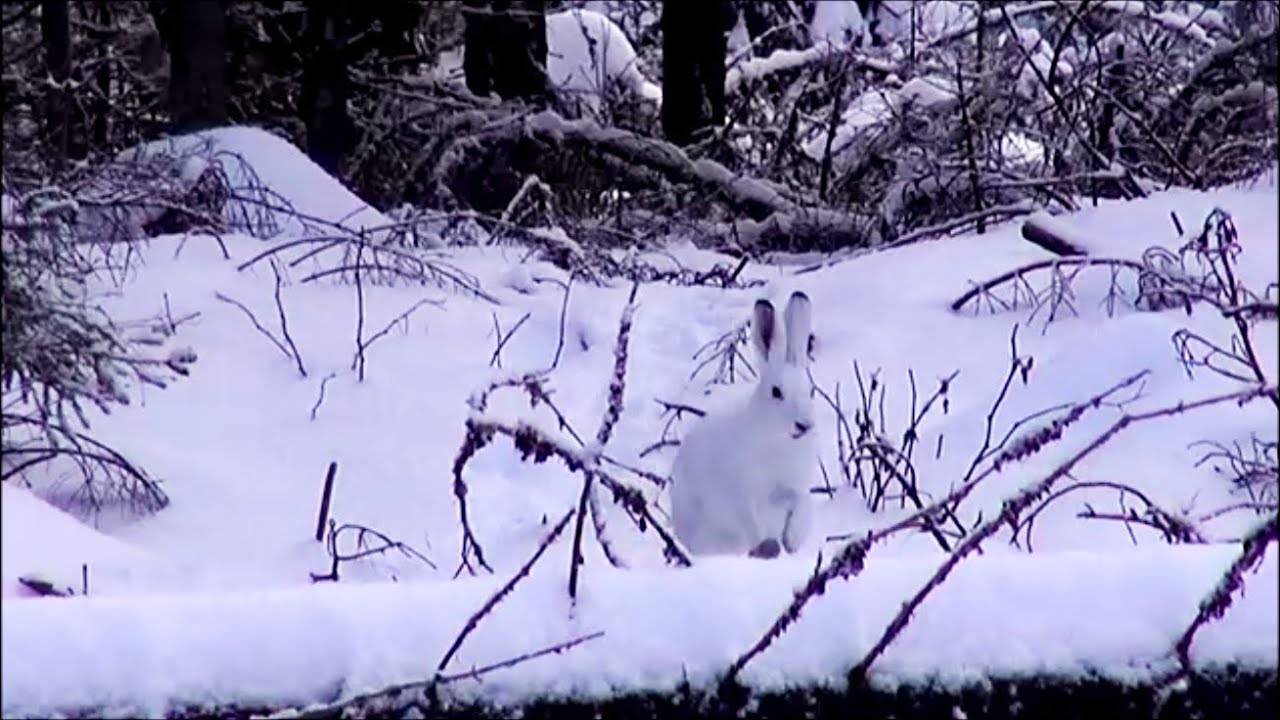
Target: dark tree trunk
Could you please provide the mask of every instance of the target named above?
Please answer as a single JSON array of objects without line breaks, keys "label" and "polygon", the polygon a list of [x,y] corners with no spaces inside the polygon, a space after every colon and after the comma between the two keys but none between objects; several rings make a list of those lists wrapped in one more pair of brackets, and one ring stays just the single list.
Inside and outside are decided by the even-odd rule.
[{"label": "dark tree trunk", "polygon": [[545,96],[547,51],[545,13],[545,0],[464,0],[464,71],[468,88],[474,95],[485,96],[492,92],[504,99],[518,98],[535,99]]},{"label": "dark tree trunk", "polygon": [[310,59],[305,69],[301,101],[303,116],[307,129],[307,149],[310,158],[332,175],[338,175],[352,137],[351,121],[347,111],[349,88],[346,59],[347,22],[344,3],[339,0],[323,0],[309,5],[306,29]]},{"label": "dark tree trunk", "polygon": [[419,59],[414,39],[417,27],[424,11],[424,6],[421,2],[404,0],[383,0],[372,3],[348,3],[344,5],[347,27],[347,38],[346,53],[349,60],[363,59],[372,54],[382,69],[391,74],[402,74],[410,70]]},{"label": "dark tree trunk", "polygon": [[97,86],[98,97],[95,110],[92,139],[98,149],[102,149],[107,145],[109,138],[109,115],[111,107],[111,91],[112,69],[110,63],[110,30],[112,23],[111,3],[106,0],[97,0],[96,7],[97,23],[102,30],[94,34],[95,41],[98,45],[98,56],[99,66],[96,72],[95,82]]},{"label": "dark tree trunk", "polygon": [[51,79],[59,86],[48,88],[45,98],[46,135],[55,152],[54,164],[60,168],[69,155],[71,109],[70,96],[65,84],[70,74],[71,52],[69,9],[67,0],[41,0],[41,27],[46,67]]},{"label": "dark tree trunk", "polygon": [[880,23],[879,13],[881,4],[880,0],[855,0],[863,17],[865,42],[876,47],[881,44],[878,32],[878,27]]},{"label": "dark tree trunk", "polygon": [[169,104],[174,131],[187,132],[223,124],[227,122],[226,61],[226,22],[224,0],[181,0],[170,3],[152,5],[162,37],[169,46],[170,62]]},{"label": "dark tree trunk", "polygon": [[663,5],[661,24],[663,36],[663,89],[662,124],[667,138],[676,144],[685,145],[693,141],[700,132],[723,124],[725,117],[724,95],[726,38],[725,17],[732,13],[726,0],[705,0],[697,2],[668,2]]},{"label": "dark tree trunk", "polygon": [[286,13],[284,0],[259,0],[267,11],[262,22],[262,28],[267,40],[263,49],[263,61],[266,71],[278,77],[286,75],[298,67],[297,52],[305,31],[305,19],[301,18],[302,13]]},{"label": "dark tree trunk", "polygon": [[[755,0],[732,0],[733,6],[741,15],[748,37],[752,44],[752,54],[757,57],[765,57],[781,49],[798,49],[807,45],[808,31],[798,28],[808,26],[816,9],[812,1],[801,3],[799,7],[790,3],[772,3]],[[727,18],[726,30],[731,31],[737,20],[737,15]],[[804,22],[803,26],[796,25],[797,11]]]},{"label": "dark tree trunk", "polygon": [[384,0],[376,5],[379,29],[376,39],[378,53],[386,64],[389,73],[400,74],[410,71],[418,60],[417,50],[414,40],[416,29],[424,11],[423,5],[418,2],[407,2],[403,0],[388,1]]},{"label": "dark tree trunk", "polygon": [[464,26],[464,54],[463,63],[466,85],[471,93],[478,96],[487,96],[492,90],[492,61],[490,47],[492,43],[490,26],[494,24],[487,0],[464,0],[463,10]]}]

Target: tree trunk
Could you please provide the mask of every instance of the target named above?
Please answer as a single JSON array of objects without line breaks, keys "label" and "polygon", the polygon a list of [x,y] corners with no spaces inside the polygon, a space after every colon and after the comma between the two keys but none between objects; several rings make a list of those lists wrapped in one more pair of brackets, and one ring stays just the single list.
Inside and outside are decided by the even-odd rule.
[{"label": "tree trunk", "polygon": [[308,9],[307,26],[308,48],[311,59],[305,70],[301,102],[304,120],[307,128],[307,148],[310,158],[332,175],[339,175],[343,159],[350,145],[352,134],[351,122],[347,110],[349,84],[347,76],[346,47],[348,24],[343,2],[339,0],[323,0],[311,4]]},{"label": "tree trunk", "polygon": [[879,35],[879,31],[881,4],[880,0],[855,0],[863,18],[864,26],[864,43],[874,46],[879,46],[881,42]]},{"label": "tree trunk", "polygon": [[109,117],[111,106],[111,90],[112,70],[110,62],[112,53],[110,30],[112,23],[111,4],[105,0],[96,0],[97,22],[101,30],[93,35],[98,46],[98,56],[99,66],[96,72],[95,82],[99,96],[96,103],[93,125],[92,141],[99,150],[105,148],[109,140]]},{"label": "tree trunk", "polygon": [[47,89],[45,99],[46,136],[54,150],[54,165],[60,169],[69,156],[70,123],[71,113],[70,96],[65,84],[69,77],[71,60],[69,9],[67,0],[41,0],[41,28],[46,68],[52,81],[58,84]]},{"label": "tree trunk", "polygon": [[663,93],[662,120],[664,132],[673,143],[686,145],[694,141],[699,133],[723,124],[725,117],[724,93],[726,38],[725,17],[731,13],[727,0],[706,0],[697,2],[668,2],[663,5],[661,24],[663,36]]},{"label": "tree trunk", "polygon": [[492,92],[504,99],[518,98],[535,99],[545,96],[546,90],[545,72],[547,53],[545,14],[545,0],[464,0],[464,71],[468,89],[475,95],[486,96]]},{"label": "tree trunk", "polygon": [[418,61],[414,35],[425,8],[418,2],[389,2],[384,0],[378,4],[378,19],[380,27],[377,44],[379,53],[386,64],[388,72],[392,74],[400,74],[410,71]]},{"label": "tree trunk", "polygon": [[188,132],[226,123],[226,24],[224,0],[185,0],[171,3],[159,16],[160,32],[168,43],[171,62],[169,90],[169,100],[173,129],[177,132]]}]

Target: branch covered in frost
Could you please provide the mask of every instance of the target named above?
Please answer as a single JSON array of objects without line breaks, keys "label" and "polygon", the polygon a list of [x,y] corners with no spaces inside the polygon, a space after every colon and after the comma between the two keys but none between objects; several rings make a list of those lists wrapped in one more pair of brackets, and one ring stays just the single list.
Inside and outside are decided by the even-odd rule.
[{"label": "branch covered in frost", "polygon": [[495,434],[510,437],[523,460],[531,459],[536,463],[555,457],[563,462],[568,469],[577,472],[590,471],[606,490],[612,492],[614,501],[622,506],[641,533],[651,526],[664,543],[664,551],[667,557],[681,565],[692,565],[688,554],[669,531],[654,517],[647,501],[639,490],[616,478],[599,467],[596,456],[549,436],[538,428],[523,422],[510,422],[489,416],[473,415],[469,425],[476,433],[483,434],[490,438]]},{"label": "branch covered in frost", "polygon": [[[609,387],[607,406],[596,435],[596,448],[602,450],[608,443],[614,426],[622,414],[628,347],[635,305],[635,299],[639,286],[637,281],[633,286],[620,320],[615,347],[615,364]],[[615,551],[609,538],[603,509],[600,505],[595,484],[595,474],[588,470],[583,473],[583,489],[578,508],[579,515],[575,529],[569,577],[569,596],[576,599],[578,573],[583,560],[581,553],[581,542],[584,517],[589,511],[597,539],[609,562],[616,567],[626,567]]]},{"label": "branch covered in frost", "polygon": [[1280,531],[1280,516],[1273,514],[1261,522],[1243,539],[1240,553],[1227,568],[1216,586],[1201,602],[1194,618],[1179,638],[1174,649],[1179,666],[1178,670],[1157,683],[1159,687],[1167,687],[1192,674],[1191,647],[1197,633],[1207,624],[1224,616],[1232,604],[1234,595],[1244,590],[1244,574],[1261,562],[1269,545],[1277,541]]},{"label": "branch covered in frost", "polygon": [[[582,560],[581,547],[583,524],[589,513],[606,558],[617,567],[625,564],[610,541],[603,512],[595,493],[597,484],[612,493],[614,502],[620,505],[641,533],[651,526],[663,541],[665,557],[682,565],[691,565],[688,554],[675,539],[674,535],[655,518],[642,491],[609,474],[602,465],[607,463],[660,485],[665,484],[663,479],[607,456],[604,450],[622,413],[628,348],[639,283],[635,283],[620,320],[606,408],[592,445],[587,446],[552,401],[549,393],[542,385],[547,373],[533,373],[496,379],[468,399],[472,411],[466,422],[466,435],[453,466],[455,496],[458,500],[464,535],[461,565],[458,571],[471,570],[469,556],[474,553],[483,566],[482,554],[467,521],[466,486],[462,478],[463,469],[473,455],[499,435],[510,437],[521,459],[540,463],[556,456],[570,471],[583,474],[583,483],[571,557],[569,592],[571,597],[576,595],[578,567]],[[569,436],[549,434],[526,420],[508,420],[487,413],[489,395],[501,388],[520,388],[529,396],[531,407],[547,407],[554,414],[559,428]]]},{"label": "branch covered in frost", "polygon": [[[1206,538],[1191,520],[1160,507],[1141,491],[1127,484],[1107,481],[1076,481],[1049,494],[1015,524],[1010,542],[1017,545],[1020,530],[1023,534],[1027,552],[1033,552],[1033,532],[1036,518],[1058,499],[1079,490],[1096,489],[1109,489],[1118,491],[1119,513],[1099,513],[1087,502],[1084,510],[1078,513],[1077,517],[1089,519],[1116,520],[1123,523],[1133,542],[1137,542],[1130,525],[1135,524],[1149,527],[1161,533],[1167,543],[1206,543]],[[1125,503],[1130,494],[1143,504],[1141,512]]]},{"label": "branch covered in frost", "polygon": [[849,674],[850,683],[856,686],[863,683],[871,666],[906,627],[915,611],[931,593],[941,585],[960,562],[979,549],[980,544],[1004,527],[1017,528],[1021,513],[1048,494],[1058,480],[1068,476],[1080,462],[1107,443],[1126,428],[1135,423],[1178,415],[1195,410],[1225,403],[1245,404],[1262,396],[1273,396],[1278,392],[1276,387],[1257,387],[1187,403],[1182,403],[1140,413],[1126,414],[1042,479],[1002,502],[1000,513],[970,533],[926,582],[901,608],[888,625],[879,639]]}]

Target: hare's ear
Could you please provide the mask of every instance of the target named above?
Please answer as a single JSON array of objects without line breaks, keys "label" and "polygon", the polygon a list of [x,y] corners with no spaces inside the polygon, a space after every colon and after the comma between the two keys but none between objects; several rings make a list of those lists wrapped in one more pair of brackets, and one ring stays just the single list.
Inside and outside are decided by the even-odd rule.
[{"label": "hare's ear", "polygon": [[757,350],[762,358],[767,362],[770,358],[770,353],[773,349],[777,339],[774,307],[770,301],[762,299],[755,303],[753,316],[751,324],[751,335]]},{"label": "hare's ear", "polygon": [[791,364],[802,365],[809,356],[811,333],[811,304],[809,298],[803,292],[796,292],[791,295],[785,312],[786,334],[786,361]]}]

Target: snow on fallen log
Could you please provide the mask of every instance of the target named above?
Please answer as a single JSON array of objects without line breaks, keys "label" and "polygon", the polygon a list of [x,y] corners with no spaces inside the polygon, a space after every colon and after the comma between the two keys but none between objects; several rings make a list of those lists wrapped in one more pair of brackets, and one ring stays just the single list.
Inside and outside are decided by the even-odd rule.
[{"label": "snow on fallen log", "polygon": [[[195,706],[281,707],[336,702],[400,683],[428,680],[462,625],[505,579],[486,575],[452,582],[351,585],[215,594],[80,597],[6,601],[0,609],[4,664],[2,713],[6,718],[78,713],[157,716]],[[986,555],[972,557],[916,614],[911,624],[871,670],[873,686],[932,681],[950,686],[993,678],[1035,674],[1148,682],[1177,667],[1173,644],[1195,617],[1205,593],[1239,554],[1238,544],[1142,547],[1120,552],[1012,553],[993,546]],[[733,657],[760,635],[812,571],[812,557],[767,561],[726,557],[705,559],[693,568],[627,572],[597,563],[571,614],[563,589],[567,571],[560,562],[540,565],[475,631],[454,659],[456,668],[479,667],[552,645],[590,630],[604,635],[561,655],[549,655],[441,688],[445,699],[513,704],[551,697],[595,700],[629,692],[674,692],[686,678],[694,688],[712,688]],[[867,652],[906,598],[934,571],[938,557],[870,558],[859,578],[831,586],[796,625],[741,672],[743,685],[762,692],[836,682]],[[1236,662],[1243,668],[1274,669],[1277,661],[1277,553],[1273,544],[1227,614],[1199,631],[1189,657],[1198,670]]]},{"label": "snow on fallen log", "polygon": [[[756,81],[776,73],[800,68],[842,55],[848,56],[855,66],[883,74],[897,73],[902,70],[899,63],[884,57],[873,57],[859,51],[857,41],[843,42],[823,41],[804,49],[780,49],[763,58],[753,58],[727,70],[725,82],[725,94],[730,95],[740,90],[745,84]],[[978,23],[976,17],[962,23],[937,22],[932,29],[937,35],[923,39],[921,50],[947,43],[972,34],[977,31]],[[1005,13],[1012,17],[1055,9],[1060,4],[1055,0],[1041,0],[1013,8],[998,8],[986,11],[983,20],[988,23],[999,21]]]},{"label": "snow on fallen log", "polygon": [[509,123],[494,130],[492,134],[509,135],[526,132],[543,141],[556,144],[584,143],[600,154],[622,161],[621,168],[643,168],[657,173],[672,183],[692,185],[718,193],[726,203],[746,216],[737,225],[738,239],[749,245],[783,236],[801,236],[811,238],[835,238],[835,245],[866,245],[866,238],[859,234],[856,218],[848,213],[815,207],[805,207],[787,194],[785,188],[765,179],[736,174],[724,165],[707,158],[692,159],[680,148],[664,140],[643,136],[616,128],[606,128],[589,119],[568,120],[548,109],[530,116],[524,124]]},{"label": "snow on fallen log", "polygon": [[762,216],[775,211],[787,212],[795,208],[794,202],[783,195],[781,188],[768,181],[737,175],[721,164],[709,159],[692,160],[681,148],[662,140],[641,136],[621,129],[604,127],[589,119],[568,120],[548,109],[529,117],[524,125],[510,124],[498,132],[509,134],[527,132],[550,143],[580,142],[626,162],[641,165],[658,172],[675,182],[704,185],[719,191],[732,203],[743,207],[749,214]]},{"label": "snow on fallen log", "polygon": [[1193,18],[1187,15],[1169,10],[1155,11],[1145,3],[1138,0],[1105,0],[1097,6],[1102,9],[1136,19],[1140,19],[1151,22],[1170,32],[1181,34],[1191,40],[1204,46],[1212,47],[1215,43],[1209,36],[1208,31]]},{"label": "snow on fallen log", "polygon": [[801,50],[789,49],[780,49],[763,58],[752,58],[728,70],[725,81],[725,95],[736,93],[745,83],[756,81],[778,72],[804,67],[843,54],[850,54],[856,66],[886,74],[894,72],[898,69],[897,64],[886,59],[869,57],[856,50],[854,42],[842,43],[823,42]]}]

